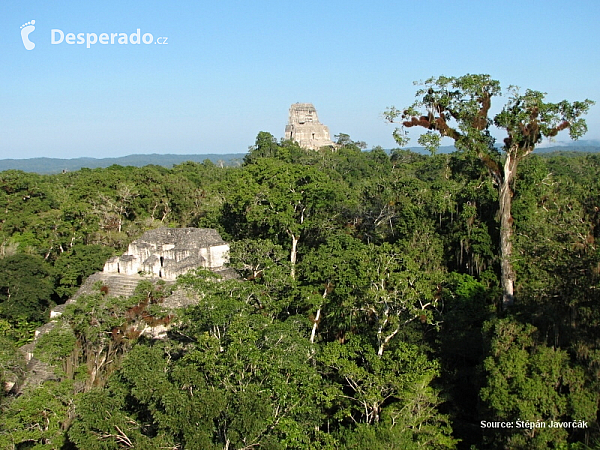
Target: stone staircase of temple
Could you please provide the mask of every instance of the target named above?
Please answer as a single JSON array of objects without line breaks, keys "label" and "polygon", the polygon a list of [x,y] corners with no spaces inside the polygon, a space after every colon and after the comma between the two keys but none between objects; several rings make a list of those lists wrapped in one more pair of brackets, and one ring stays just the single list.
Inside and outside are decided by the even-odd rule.
[{"label": "stone staircase of temple", "polygon": [[142,279],[140,276],[110,275],[106,274],[102,274],[100,281],[102,281],[104,286],[108,288],[107,295],[117,297],[121,296],[126,297],[133,295],[136,287]]},{"label": "stone staircase of temple", "polygon": [[109,274],[102,272],[97,272],[89,277],[74,296],[67,302],[69,303],[75,301],[82,295],[90,294],[98,291],[93,287],[99,282],[108,289],[107,295],[114,297],[128,297],[132,295],[140,281],[144,280],[153,281],[157,280],[154,278],[137,275]]},{"label": "stone staircase of temple", "polygon": [[53,319],[61,315],[68,304],[75,303],[80,296],[87,295],[98,292],[97,285],[105,286],[108,290],[106,294],[112,297],[128,297],[132,296],[139,282],[143,280],[156,281],[156,279],[134,275],[108,274],[101,272],[97,272],[89,277],[82,285],[75,295],[68,300],[65,304],[59,305],[52,309],[49,317]]}]

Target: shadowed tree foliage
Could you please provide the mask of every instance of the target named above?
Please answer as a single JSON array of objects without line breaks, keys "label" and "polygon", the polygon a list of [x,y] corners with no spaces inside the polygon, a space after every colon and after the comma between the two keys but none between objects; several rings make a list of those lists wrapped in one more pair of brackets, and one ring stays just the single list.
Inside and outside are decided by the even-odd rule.
[{"label": "shadowed tree foliage", "polygon": [[2,317],[15,322],[20,318],[33,322],[41,322],[45,321],[47,311],[52,303],[51,299],[53,288],[51,268],[45,265],[41,257],[22,254],[18,254],[0,259],[0,313]]}]

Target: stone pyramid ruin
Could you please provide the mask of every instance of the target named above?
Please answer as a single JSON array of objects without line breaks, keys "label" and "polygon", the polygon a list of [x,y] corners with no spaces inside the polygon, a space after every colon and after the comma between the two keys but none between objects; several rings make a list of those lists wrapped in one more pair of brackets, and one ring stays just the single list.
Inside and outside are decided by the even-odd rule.
[{"label": "stone pyramid ruin", "polygon": [[316,110],[312,103],[296,103],[290,106],[288,124],[285,128],[285,139],[296,141],[303,148],[315,150],[327,146],[336,147],[330,138],[329,128],[319,122]]}]

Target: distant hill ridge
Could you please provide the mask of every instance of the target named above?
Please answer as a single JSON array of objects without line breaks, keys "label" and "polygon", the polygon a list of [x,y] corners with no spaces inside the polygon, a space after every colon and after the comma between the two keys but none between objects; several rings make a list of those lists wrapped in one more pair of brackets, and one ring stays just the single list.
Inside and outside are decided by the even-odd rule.
[{"label": "distant hill ridge", "polygon": [[[600,153],[600,140],[582,140],[578,141],[556,142],[549,146],[537,147],[535,151],[536,154],[549,154],[566,153],[570,154],[583,153]],[[453,146],[440,146],[438,152],[439,153],[452,153],[457,149]],[[422,147],[410,147],[409,149],[414,152],[424,154],[429,154],[429,151]]]},{"label": "distant hill ridge", "polygon": [[[189,155],[167,154],[134,154],[122,157],[108,158],[98,158],[85,157],[69,159],[51,158],[44,157],[27,159],[0,159],[0,171],[15,170],[45,174],[59,173],[63,171],[74,171],[84,168],[94,169],[99,168],[104,168],[114,165],[142,167],[148,165],[155,165],[170,168],[175,165],[188,161],[197,162],[203,162],[208,159],[215,164],[221,164],[225,166],[236,166],[241,164],[246,153],[234,153],[230,154],[193,154]],[[539,154],[557,154],[566,155],[588,153],[600,153],[600,140],[583,140],[565,143],[561,142],[549,147],[538,148],[535,152]],[[450,153],[456,150],[453,146],[441,146],[438,153]],[[429,152],[421,147],[410,147],[412,152],[428,154]]]},{"label": "distant hill ridge", "polygon": [[114,165],[142,167],[148,165],[156,165],[169,168],[187,161],[198,162],[203,162],[208,159],[215,164],[222,164],[226,166],[240,165],[246,153],[237,153],[233,154],[204,154],[188,155],[166,154],[135,154],[122,157],[96,159],[88,157],[69,159],[49,158],[45,157],[26,159],[0,159],[0,171],[11,170],[19,170],[43,174],[59,173],[63,171],[74,171],[84,168],[104,168]]}]

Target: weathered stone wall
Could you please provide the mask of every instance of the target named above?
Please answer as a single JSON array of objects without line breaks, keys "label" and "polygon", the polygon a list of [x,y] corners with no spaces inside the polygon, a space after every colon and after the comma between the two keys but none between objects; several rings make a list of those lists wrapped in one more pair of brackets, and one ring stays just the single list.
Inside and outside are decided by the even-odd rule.
[{"label": "weathered stone wall", "polygon": [[228,262],[228,256],[229,246],[222,239],[216,230],[204,228],[159,228],[145,233],[138,239],[131,243],[126,254],[110,258],[104,266],[104,273],[116,273],[124,275],[135,275],[142,272],[155,277],[172,280],[191,269],[199,267],[210,269],[222,267]]}]

